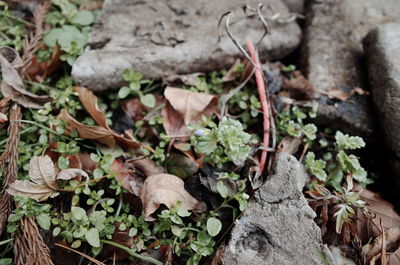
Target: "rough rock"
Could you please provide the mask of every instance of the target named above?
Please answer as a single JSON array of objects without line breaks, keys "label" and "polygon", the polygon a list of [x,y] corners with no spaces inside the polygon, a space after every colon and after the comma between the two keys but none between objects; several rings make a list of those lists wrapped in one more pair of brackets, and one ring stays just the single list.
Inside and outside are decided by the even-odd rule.
[{"label": "rough rock", "polygon": [[287,6],[290,12],[292,12],[302,14],[304,11],[305,0],[282,0]]},{"label": "rough rock", "polygon": [[315,214],[308,204],[299,188],[298,183],[306,174],[301,164],[292,156],[282,152],[277,157],[274,164],[272,173],[263,186],[256,192],[254,200],[250,202],[244,213],[236,222],[232,232],[230,240],[223,255],[223,264],[230,265],[259,265],[266,264],[271,265],[316,264],[323,264],[322,255],[328,260],[332,261],[331,253],[322,242],[320,228],[314,223]]},{"label": "rough rock", "polygon": [[392,167],[393,175],[394,173],[399,185],[400,183],[400,88],[400,23],[390,23],[381,25],[371,31],[364,40],[364,49],[366,54],[371,93],[374,104],[378,114],[380,126],[386,146]]},{"label": "rough rock", "polygon": [[[308,12],[301,52],[302,67],[311,83],[321,91],[327,91],[331,88],[337,87],[347,91],[355,87],[359,87],[368,90],[365,80],[364,63],[364,57],[362,47],[362,40],[369,30],[378,24],[397,19],[400,12],[400,0],[387,0],[383,2],[379,0],[336,0],[310,1],[307,8]],[[371,103],[368,96],[353,96],[349,102],[320,101],[320,105],[317,112],[323,125],[333,124],[340,129],[344,128],[349,133],[360,135],[365,137],[370,138],[375,127],[371,113]]]},{"label": "rough rock", "polygon": [[[89,37],[89,47],[77,60],[72,70],[72,74],[76,82],[93,90],[102,90],[121,86],[123,82],[121,74],[124,69],[131,68],[149,78],[158,78],[168,75],[210,71],[230,67],[241,54],[226,33],[223,26],[219,29],[222,35],[219,44],[217,30],[218,21],[222,14],[230,10],[235,12],[231,21],[235,22],[231,27],[232,32],[242,44],[246,38],[257,42],[263,33],[263,27],[257,16],[246,17],[241,7],[246,4],[255,7],[261,2],[265,6],[270,5],[274,13],[279,13],[283,16],[288,13],[287,7],[279,0],[221,0],[217,2],[210,0],[199,0],[188,2],[184,0],[168,0],[164,1],[150,0],[105,0],[103,10]],[[271,32],[259,45],[260,56],[261,60],[276,60],[284,57],[296,48],[300,42],[301,30],[295,22],[287,22],[270,21]],[[263,14],[267,18],[272,16],[272,10],[264,7]]]}]

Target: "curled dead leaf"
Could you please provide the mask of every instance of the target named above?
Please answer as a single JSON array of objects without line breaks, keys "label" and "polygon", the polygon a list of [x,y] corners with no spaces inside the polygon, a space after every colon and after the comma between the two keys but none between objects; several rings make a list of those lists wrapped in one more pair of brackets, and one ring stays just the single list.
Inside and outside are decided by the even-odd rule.
[{"label": "curled dead leaf", "polygon": [[38,109],[43,108],[43,104],[52,100],[47,96],[39,96],[28,91],[25,88],[21,78],[16,68],[21,67],[22,63],[21,59],[18,54],[13,48],[5,46],[6,47],[0,47],[0,65],[2,72],[1,92],[5,98],[9,98],[21,105],[28,108],[33,108]]},{"label": "curled dead leaf", "polygon": [[8,119],[7,115],[3,114],[5,113],[0,112],[0,123],[4,123],[4,122],[8,121]]},{"label": "curled dead leaf", "polygon": [[[363,246],[362,250],[362,254],[365,264],[375,265],[377,260],[381,258],[382,248],[383,247],[385,248],[385,252],[393,253],[398,251],[400,247],[400,227],[393,227],[388,229],[382,235],[382,233],[374,239],[374,241],[370,244]],[[387,265],[393,265],[399,263],[390,263]]]},{"label": "curled dead leaf", "polygon": [[76,131],[81,138],[98,141],[98,142],[106,145],[110,147],[114,147],[116,143],[113,136],[111,132],[105,128],[98,126],[91,126],[80,123],[71,116],[66,109],[63,109],[57,117],[68,124],[68,129],[72,131]]},{"label": "curled dead leaf", "polygon": [[17,180],[9,185],[7,192],[14,196],[21,196],[30,198],[34,199],[38,201],[44,201],[48,199],[51,195],[59,189],[57,179],[62,179],[66,180],[74,178],[78,176],[83,176],[88,178],[88,175],[83,171],[79,169],[67,169],[62,171],[57,175],[55,166],[53,162],[49,156],[45,155],[46,156],[37,156],[33,157],[30,161],[29,168],[29,176],[30,180]]},{"label": "curled dead leaf", "polygon": [[190,74],[183,74],[179,75],[175,74],[167,76],[168,77],[163,78],[164,83],[168,84],[168,85],[172,84],[179,83],[186,85],[196,87],[198,84],[199,86],[199,78],[200,76],[204,76],[204,73],[194,73]]},{"label": "curled dead leaf", "polygon": [[385,230],[386,230],[392,227],[400,227],[400,216],[396,212],[392,204],[382,199],[378,194],[367,189],[362,189],[360,192],[360,199],[367,203],[367,208],[369,213],[367,217],[364,212],[359,210],[357,213],[357,232],[358,236],[363,243],[368,242],[371,238],[375,238],[381,234],[380,221]]},{"label": "curled dead leaf", "polygon": [[22,180],[17,180],[9,185],[7,192],[14,196],[21,196],[28,197],[34,199],[38,201],[43,201],[47,199],[58,189],[58,185],[56,181],[56,173],[54,164],[49,156],[43,156],[39,157],[33,157],[30,162],[29,167],[29,176],[30,180],[20,181]]},{"label": "curled dead leaf", "polygon": [[164,169],[163,167],[157,166],[155,162],[149,159],[145,158],[140,158],[142,159],[134,159],[127,161],[128,164],[141,172],[146,176],[150,176],[158,174],[165,173]]},{"label": "curled dead leaf", "polygon": [[302,143],[302,139],[300,138],[298,138],[287,136],[288,137],[284,137],[278,145],[277,148],[277,153],[284,152],[285,152],[292,155],[296,153]]},{"label": "curled dead leaf", "polygon": [[61,112],[58,118],[68,123],[70,130],[77,131],[80,137],[87,139],[94,140],[106,145],[109,147],[113,147],[117,144],[127,149],[145,147],[145,146],[131,138],[127,138],[116,133],[109,127],[106,121],[106,117],[102,110],[98,106],[97,101],[97,97],[91,91],[84,87],[74,87],[74,90],[78,92],[80,100],[90,115],[100,126],[89,126],[81,123],[76,120],[64,109]]},{"label": "curled dead leaf", "polygon": [[188,210],[193,210],[197,212],[201,212],[205,210],[203,205],[193,197],[185,190],[184,186],[184,182],[179,178],[173,175],[167,174],[159,174],[148,177],[145,181],[142,192],[140,197],[143,205],[143,213],[146,220],[154,220],[150,215],[155,212],[162,203],[169,208],[173,207],[179,200],[182,207]]},{"label": "curled dead leaf", "polygon": [[65,180],[69,180],[73,179],[77,177],[83,177],[87,179],[89,178],[88,174],[84,171],[80,169],[76,168],[71,168],[63,170],[57,174],[57,179]]},{"label": "curled dead leaf", "polygon": [[139,197],[142,191],[142,190],[144,183],[144,179],[137,175],[133,170],[129,168],[129,164],[125,164],[125,163],[118,159],[115,159],[112,164],[111,166],[111,170],[115,175],[115,179],[122,182],[122,187],[129,192]]},{"label": "curled dead leaf", "polygon": [[332,87],[334,88],[330,88],[326,94],[329,98],[333,99],[337,99],[342,101],[346,101],[347,100],[352,96],[356,94],[361,95],[369,95],[369,92],[362,89],[363,88],[355,87],[348,92],[344,91],[341,89],[337,87]]},{"label": "curled dead leaf", "polygon": [[318,93],[313,85],[302,75],[300,71],[294,71],[294,78],[289,79],[287,78],[283,78],[282,83],[282,88],[288,92],[291,99],[306,100],[311,99],[315,99],[319,97],[319,93]]},{"label": "curled dead leaf", "polygon": [[163,121],[164,121],[163,125],[168,135],[173,138],[177,138],[183,140],[187,140],[189,137],[191,132],[187,126],[190,124],[194,124],[201,121],[202,116],[209,117],[217,111],[217,104],[218,100],[217,97],[210,95],[172,87],[167,87],[164,92],[164,95],[167,101],[165,106],[162,111]]}]

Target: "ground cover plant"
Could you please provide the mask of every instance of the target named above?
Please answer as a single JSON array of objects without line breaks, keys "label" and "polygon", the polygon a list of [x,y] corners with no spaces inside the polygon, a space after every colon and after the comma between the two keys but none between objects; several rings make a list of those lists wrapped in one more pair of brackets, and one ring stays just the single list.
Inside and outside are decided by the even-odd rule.
[{"label": "ground cover plant", "polygon": [[[275,152],[289,152],[302,161],[310,176],[305,189],[311,206],[317,211],[324,238],[335,238],[347,244],[358,236],[352,228],[360,222],[356,215],[370,213],[358,190],[373,182],[353,151],[365,147],[364,139],[314,125],[315,111],[289,93],[288,84],[273,88],[264,85],[278,81],[266,70],[262,72],[253,43],[247,42],[250,60],[239,61],[229,69],[186,76],[195,81],[170,83],[147,79],[132,69],[127,69],[122,73],[126,84],[118,90],[103,94],[96,94],[74,83],[70,74],[71,66],[85,48],[90,30],[99,11],[101,2],[54,0],[38,5],[33,13],[26,11],[22,17],[13,11],[21,7],[0,1],[1,19],[0,63],[2,68],[0,112],[1,185],[0,204],[0,264],[113,264],[117,261],[127,264],[137,259],[154,264],[202,264],[206,262],[220,263],[220,254],[234,222],[246,208],[250,199],[268,174]],[[312,98],[309,91],[301,91],[306,80],[294,67],[276,63],[270,65],[280,70],[279,78],[300,82],[298,90]],[[76,253],[66,261],[64,253]]]}]

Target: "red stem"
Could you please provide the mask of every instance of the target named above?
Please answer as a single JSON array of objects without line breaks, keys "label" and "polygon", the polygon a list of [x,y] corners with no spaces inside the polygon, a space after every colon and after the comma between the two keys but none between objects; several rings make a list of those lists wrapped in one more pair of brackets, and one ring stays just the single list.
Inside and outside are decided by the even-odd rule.
[{"label": "red stem", "polygon": [[[268,149],[269,143],[269,138],[270,126],[268,101],[267,97],[265,84],[263,76],[261,64],[259,60],[257,52],[253,44],[250,40],[246,41],[247,48],[254,63],[256,68],[255,70],[256,82],[258,90],[259,97],[262,105],[263,117],[263,127],[264,131],[263,140],[263,146]],[[267,150],[262,150],[260,161],[260,169],[261,173],[263,172],[265,165],[267,157]]]}]

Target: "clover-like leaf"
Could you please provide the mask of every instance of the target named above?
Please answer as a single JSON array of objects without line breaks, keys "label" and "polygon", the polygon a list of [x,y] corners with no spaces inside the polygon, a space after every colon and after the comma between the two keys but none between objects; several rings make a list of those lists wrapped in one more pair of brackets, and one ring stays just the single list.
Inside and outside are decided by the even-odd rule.
[{"label": "clover-like leaf", "polygon": [[308,124],[303,127],[303,132],[306,137],[310,140],[312,140],[316,139],[316,137],[317,127],[313,124]]},{"label": "clover-like leaf", "polygon": [[292,120],[291,119],[288,123],[287,128],[287,132],[289,135],[297,138],[301,136],[302,132],[300,124],[296,123]]},{"label": "clover-like leaf", "polygon": [[337,130],[335,137],[336,143],[338,147],[338,149],[343,150],[347,149],[351,149],[351,150],[360,148],[365,147],[365,143],[363,139],[361,137],[355,136],[350,136],[347,134],[343,134],[342,132],[338,131]]},{"label": "clover-like leaf", "polygon": [[315,158],[315,154],[312,152],[308,152],[305,159],[306,167],[309,171],[312,174],[322,181],[326,181],[327,175],[325,171],[324,171],[326,164],[326,162],[322,160],[318,159],[317,161]]}]

